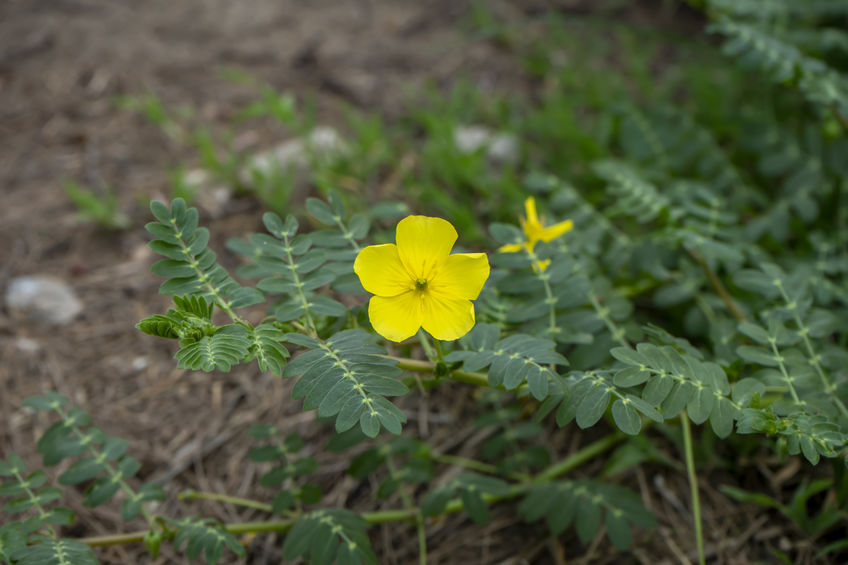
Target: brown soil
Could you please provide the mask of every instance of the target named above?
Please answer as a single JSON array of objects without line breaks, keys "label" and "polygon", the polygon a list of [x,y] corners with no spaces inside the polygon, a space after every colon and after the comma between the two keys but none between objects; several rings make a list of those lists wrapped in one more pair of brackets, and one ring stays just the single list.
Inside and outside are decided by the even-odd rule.
[{"label": "brown soil", "polygon": [[[315,98],[323,123],[331,123],[344,103],[395,117],[404,109],[405,94],[431,81],[443,87],[460,77],[486,90],[532,89],[517,59],[499,46],[473,38],[458,25],[470,10],[466,2],[394,0],[329,1],[230,0],[7,0],[0,4],[0,247],[0,291],[16,275],[49,274],[68,280],[86,306],[84,313],[68,326],[50,327],[19,320],[0,308],[0,459],[15,451],[33,467],[39,464],[34,442],[49,420],[20,406],[22,398],[55,389],[89,412],[100,427],[131,442],[130,452],[142,462],[141,480],[165,480],[169,499],[157,511],[174,517],[199,512],[229,521],[260,520],[263,513],[223,505],[183,503],[175,495],[187,488],[261,498],[270,495],[254,486],[258,468],[246,462],[246,427],[259,420],[301,433],[322,464],[318,477],[329,505],[357,499],[356,510],[375,510],[370,496],[351,496],[371,487],[344,476],[344,461],[322,452],[328,434],[290,398],[291,383],[260,374],[254,365],[214,375],[175,370],[173,343],[144,336],[132,327],[140,318],[163,311],[170,301],[156,292],[161,281],[148,270],[154,259],[146,246],[147,201],[169,194],[167,170],[184,152],[139,116],[116,107],[115,96],[156,92],[168,106],[195,105],[209,123],[223,123],[252,97],[253,90],[220,78],[222,67],[239,68],[282,91]],[[558,540],[547,537],[542,526],[521,524],[510,505],[494,509],[491,525],[480,528],[458,515],[428,526],[431,563],[566,563],[677,563],[696,560],[685,475],[657,469],[629,473],[628,480],[661,519],[657,531],[639,533],[633,554],[619,554],[603,536],[583,548],[571,531]],[[801,563],[813,553],[790,526],[756,508],[732,504],[714,488],[720,477],[701,477],[708,549],[715,563],[747,563],[770,556],[764,547],[793,547]],[[463,414],[464,386],[404,401],[409,426],[439,447],[461,449],[457,441],[474,435],[472,425]],[[61,185],[68,177],[88,186],[113,186],[132,221],[131,229],[113,234],[80,222]],[[68,501],[80,517],[67,536],[92,536],[143,529],[143,522],[123,524],[114,505],[86,510],[77,492]],[[415,528],[397,523],[373,528],[372,541],[382,563],[415,563]],[[222,252],[225,239],[255,229],[262,209],[252,200],[237,200],[222,218],[206,222],[213,234],[213,247]],[[155,562],[138,545],[97,550],[103,563],[182,563],[184,559],[167,548]],[[279,563],[280,537],[267,534],[248,543],[248,563]],[[550,436],[562,455],[590,441],[571,426]],[[522,2],[520,6],[498,5],[517,14],[533,14],[551,2]],[[592,3],[563,2],[564,9],[584,9]],[[398,499],[381,501],[383,508],[399,507]],[[757,463],[775,469],[773,460]],[[600,462],[585,471],[599,471]]]}]

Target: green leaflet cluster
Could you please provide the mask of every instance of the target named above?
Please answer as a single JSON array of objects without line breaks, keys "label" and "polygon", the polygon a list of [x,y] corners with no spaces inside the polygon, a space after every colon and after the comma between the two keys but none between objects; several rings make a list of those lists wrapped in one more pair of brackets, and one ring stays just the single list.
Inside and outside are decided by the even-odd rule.
[{"label": "green leaflet cluster", "polygon": [[13,563],[17,565],[95,565],[99,562],[90,547],[79,541],[71,539],[59,539],[43,536],[36,536],[30,539],[31,545],[21,547],[5,555],[0,549],[0,559],[4,559],[8,563]]},{"label": "green leaflet cluster", "polygon": [[320,417],[335,417],[335,427],[338,432],[346,431],[358,424],[367,436],[375,437],[382,427],[395,434],[400,433],[402,423],[406,422],[406,416],[385,397],[408,394],[407,386],[398,378],[403,372],[396,367],[397,361],[385,356],[385,350],[371,341],[372,335],[363,330],[343,330],[326,341],[298,334],[287,334],[286,340],[309,350],[294,358],[284,370],[284,377],[300,376],[292,391],[293,399],[304,398],[304,410],[317,410]]},{"label": "green leaflet cluster", "polygon": [[844,114],[848,112],[848,82],[844,76],[821,60],[805,54],[794,45],[781,40],[761,27],[720,15],[711,29],[728,37],[723,49],[726,54],[738,58],[742,64],[761,69],[777,83],[793,82],[810,101],[824,108],[833,107]]},{"label": "green leaflet cluster", "polygon": [[[234,365],[255,360],[262,371],[270,370],[280,376],[289,353],[281,343],[283,332],[271,322],[265,322],[254,327],[235,313],[234,309],[264,302],[265,296],[257,289],[239,286],[221,265],[215,262],[215,254],[206,246],[209,237],[208,230],[198,227],[198,214],[196,208],[186,208],[183,199],[175,199],[170,209],[161,203],[153,202],[150,207],[159,222],[150,222],[146,227],[156,239],[150,242],[150,248],[168,258],[154,264],[153,272],[170,278],[161,285],[160,292],[174,295],[174,307],[162,315],[154,315],[139,322],[136,327],[149,335],[179,340],[180,348],[175,356],[178,361],[178,367],[209,372],[214,370],[229,371]],[[231,324],[219,326],[212,322],[214,307],[224,310],[232,320]]]},{"label": "green leaflet cluster", "polygon": [[271,501],[271,511],[276,514],[282,514],[296,504],[314,504],[320,501],[322,494],[319,487],[310,483],[299,484],[301,477],[314,473],[318,466],[315,458],[307,456],[296,457],[297,453],[303,449],[303,440],[298,434],[289,434],[283,438],[281,430],[275,426],[267,424],[254,424],[249,431],[250,437],[267,441],[263,445],[252,447],[247,455],[249,460],[258,463],[273,463],[272,468],[260,475],[259,484],[263,487],[280,489]]},{"label": "green leaflet cluster", "polygon": [[738,286],[778,303],[774,308],[761,312],[764,324],[748,321],[739,324],[738,331],[755,343],[737,346],[736,353],[749,364],[763,367],[754,374],[760,382],[784,393],[758,411],[746,410],[742,432],[762,432],[783,437],[790,454],[801,453],[814,464],[820,456],[835,457],[844,449],[848,441],[842,431],[848,423],[848,409],[844,400],[848,386],[842,369],[846,360],[845,352],[825,339],[837,330],[838,320],[830,311],[813,307],[813,300],[808,290],[808,279],[803,269],[788,276],[778,265],[764,263],[759,270],[741,270],[733,280]]},{"label": "green leaflet cluster", "polygon": [[337,278],[332,269],[322,268],[327,260],[326,250],[313,245],[312,234],[297,234],[299,226],[297,219],[289,214],[284,221],[275,213],[266,213],[263,217],[264,224],[271,236],[264,234],[253,234],[247,242],[232,239],[227,245],[234,251],[251,259],[253,263],[240,269],[239,274],[261,279],[256,286],[268,295],[283,295],[270,306],[278,323],[304,318],[310,331],[316,331],[316,315],[338,317],[347,315],[347,308],[331,297],[316,293],[316,289],[328,285]]},{"label": "green leaflet cluster", "polygon": [[495,324],[478,324],[471,332],[461,339],[461,343],[468,349],[451,352],[445,358],[446,362],[463,362],[465,370],[474,372],[489,366],[488,379],[490,387],[502,386],[508,390],[514,390],[525,383],[533,396],[540,400],[548,396],[548,382],[555,374],[548,365],[568,365],[567,359],[555,351],[555,342],[523,334],[515,334],[499,340],[500,330]]},{"label": "green leaflet cluster", "polygon": [[314,511],[299,518],[287,536],[282,551],[284,560],[293,560],[300,556],[307,557],[310,565],[350,565],[369,564],[376,565],[377,559],[371,548],[367,533],[368,523],[358,514],[342,509],[326,509]]},{"label": "green leaflet cluster", "polygon": [[486,496],[497,497],[504,497],[511,491],[508,483],[496,478],[471,472],[464,472],[442,485],[430,491],[421,502],[421,511],[426,515],[437,515],[444,512],[448,504],[454,497],[458,496],[463,508],[476,524],[487,524],[490,518]]},{"label": "green leaflet cluster", "polygon": [[[58,484],[65,486],[85,484],[84,505],[93,507],[106,503],[122,491],[121,517],[125,522],[144,512],[143,503],[165,500],[164,492],[158,484],[146,484],[137,489],[128,485],[142,465],[125,453],[129,442],[109,435],[91,425],[89,415],[77,408],[68,406],[67,397],[54,393],[25,398],[24,405],[37,411],[51,413],[60,417],[42,435],[37,445],[45,466],[54,466],[66,459],[76,459],[58,478]],[[73,523],[73,514],[69,508],[51,505],[64,495],[58,486],[46,486],[48,476],[40,469],[27,474],[24,462],[13,453],[6,462],[0,461],[0,478],[12,478],[0,483],[0,497],[12,497],[3,507],[3,511],[11,514],[28,513],[28,517],[10,522],[0,527],[0,561],[11,564],[87,565],[98,562],[91,548],[80,541],[57,538],[55,526],[67,526]]]},{"label": "green leaflet cluster", "polygon": [[480,399],[486,409],[475,421],[475,429],[495,428],[481,446],[480,452],[485,460],[496,462],[498,472],[504,476],[519,478],[524,477],[533,470],[537,470],[549,464],[551,457],[546,443],[544,430],[538,421],[524,419],[521,407],[514,402],[504,405],[502,395],[490,390]]},{"label": "green leaflet cluster", "polygon": [[76,407],[67,408],[67,398],[55,393],[48,393],[42,396],[26,398],[24,404],[38,411],[52,412],[61,419],[51,425],[38,440],[38,451],[42,454],[44,465],[53,466],[68,458],[77,458],[71,466],[58,477],[58,482],[64,485],[89,484],[85,491],[84,504],[93,507],[106,503],[121,491],[126,495],[121,506],[121,516],[124,521],[132,520],[142,511],[143,503],[164,500],[165,495],[160,485],[153,483],[144,485],[137,490],[127,484],[141,469],[140,462],[126,454],[128,441],[108,435],[98,428],[90,425],[90,416]]},{"label": "green leaflet cluster", "polygon": [[209,518],[188,517],[178,520],[165,518],[166,522],[177,531],[174,540],[174,545],[178,550],[185,544],[184,551],[189,560],[194,560],[202,554],[207,565],[213,565],[220,561],[226,548],[241,557],[245,557],[245,550],[237,538],[225,530],[221,524],[216,520]]},{"label": "green leaflet cluster", "polygon": [[697,425],[709,420],[713,431],[720,437],[727,437],[733,430],[734,419],[738,418],[742,405],[735,399],[746,400],[753,393],[748,386],[739,387],[735,395],[731,399],[731,389],[725,373],[717,363],[705,362],[688,353],[682,353],[672,346],[659,346],[649,343],[640,343],[635,350],[627,348],[614,348],[610,353],[627,366],[615,372],[612,382],[619,387],[633,387],[646,383],[641,393],[641,399],[658,409],[663,419],[673,418],[685,409],[690,419]]},{"label": "green leaflet cluster", "polygon": [[419,485],[433,480],[435,473],[433,464],[430,458],[430,448],[425,442],[409,437],[400,436],[390,438],[386,443],[367,449],[353,458],[347,472],[356,479],[364,480],[382,466],[386,466],[388,471],[387,476],[381,480],[377,489],[377,497],[385,498],[403,488],[403,485]]},{"label": "green leaflet cluster", "polygon": [[524,519],[531,522],[547,517],[548,527],[554,536],[560,535],[573,521],[579,538],[585,545],[595,537],[603,522],[607,536],[616,548],[626,551],[633,542],[632,526],[648,529],[656,527],[656,518],[641,504],[639,496],[627,489],[613,484],[584,480],[565,480],[531,486],[518,509]]},{"label": "green leaflet cluster", "polygon": [[160,293],[170,295],[200,294],[209,298],[220,308],[231,314],[232,309],[264,302],[263,294],[254,288],[240,286],[216,260],[216,254],[208,247],[209,233],[206,228],[198,227],[199,216],[196,208],[187,208],[185,201],[178,197],[171,203],[171,207],[156,201],[151,202],[151,211],[157,221],[148,223],[145,227],[156,238],[148,244],[152,250],[166,258],[154,264],[152,269],[155,274],[169,278],[160,287]]}]

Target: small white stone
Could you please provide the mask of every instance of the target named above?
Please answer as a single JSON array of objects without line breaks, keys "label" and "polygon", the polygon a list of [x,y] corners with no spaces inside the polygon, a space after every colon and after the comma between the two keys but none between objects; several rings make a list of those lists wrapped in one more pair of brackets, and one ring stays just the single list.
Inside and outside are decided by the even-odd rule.
[{"label": "small white stone", "polygon": [[35,353],[41,350],[41,345],[38,341],[28,338],[24,337],[20,337],[15,340],[15,345],[20,351],[24,353],[31,354]]},{"label": "small white stone", "polygon": [[60,324],[67,324],[81,312],[83,306],[75,294],[72,288],[62,281],[53,277],[36,275],[16,278],[12,280],[7,288],[5,298],[8,309],[14,316],[41,323]]},{"label": "small white stone", "polygon": [[141,371],[147,368],[148,364],[148,360],[146,356],[139,356],[134,358],[132,363],[132,367],[134,371]]},{"label": "small white stone", "polygon": [[348,150],[347,145],[335,129],[327,126],[317,126],[308,135],[283,142],[268,150],[259,153],[249,160],[246,166],[240,173],[241,179],[248,183],[254,174],[258,173],[263,176],[270,176],[275,173],[306,168],[313,159],[325,160],[335,158]]},{"label": "small white stone", "polygon": [[461,153],[471,153],[485,148],[486,157],[493,163],[498,164],[516,163],[519,156],[518,140],[514,135],[503,132],[495,132],[482,125],[459,126],[454,131],[454,143]]}]

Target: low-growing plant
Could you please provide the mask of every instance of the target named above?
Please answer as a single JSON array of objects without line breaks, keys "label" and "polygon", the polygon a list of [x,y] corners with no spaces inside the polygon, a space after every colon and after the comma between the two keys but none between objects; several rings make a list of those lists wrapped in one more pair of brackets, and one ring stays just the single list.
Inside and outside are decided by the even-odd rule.
[{"label": "low-growing plant", "polygon": [[[56,479],[13,454],[0,463],[0,492],[13,519],[0,527],[0,560],[10,564],[97,563],[94,546],[142,541],[154,557],[165,542],[211,564],[246,553],[239,534],[283,533],[282,557],[317,563],[377,563],[367,529],[386,521],[406,523],[417,532],[419,562],[427,562],[429,526],[444,515],[463,512],[477,525],[489,522],[493,505],[510,504],[527,523],[543,521],[555,537],[572,527],[584,545],[603,532],[615,548],[629,550],[636,531],[653,529],[657,519],[619,478],[627,468],[655,462],[687,475],[699,562],[706,562],[700,511],[695,424],[732,469],[737,446],[802,458],[807,472],[823,458],[832,460],[833,476],[806,474],[789,502],[729,485],[722,490],[734,499],[775,509],[797,524],[800,533],[823,544],[819,556],[845,555],[846,461],[848,450],[848,372],[846,186],[848,175],[848,89],[837,58],[829,55],[841,34],[826,45],[809,33],[848,17],[842,2],[710,2],[702,3],[729,53],[780,84],[772,87],[733,70],[716,70],[734,83],[722,105],[705,109],[620,99],[598,91],[583,94],[584,116],[566,92],[574,83],[534,43],[525,54],[532,69],[561,74],[533,110],[505,109],[509,129],[528,137],[519,163],[498,175],[479,153],[463,154],[451,145],[458,121],[420,111],[412,120],[426,129],[420,156],[398,176],[397,185],[426,180],[415,196],[429,196],[412,212],[431,213],[460,189],[465,190],[441,217],[409,214],[403,202],[370,208],[349,194],[377,180],[395,153],[382,140],[383,125],[372,119],[351,120],[370,160],[358,160],[355,153],[319,169],[313,178],[327,198],[305,200],[305,215],[265,213],[264,230],[226,243],[244,262],[233,274],[220,263],[198,212],[181,198],[151,204],[150,248],[162,257],[151,269],[164,279],[159,292],[173,296],[172,308],[139,321],[138,330],[173,341],[178,368],[212,373],[246,363],[293,382],[292,398],[333,428],[328,450],[341,453],[358,445],[347,472],[357,480],[373,479],[375,498],[397,497],[399,507],[365,513],[325,504],[314,476],[320,467],[298,436],[265,421],[252,426],[250,461],[262,466],[258,483],[272,493],[266,502],[219,493],[183,491],[183,499],[206,499],[263,510],[268,520],[229,524],[201,516],[163,516],[156,509],[170,485],[138,484],[139,462],[127,453],[128,443],[93,426],[90,416],[54,392],[30,398],[24,404],[55,419],[37,444],[46,468],[66,461]],[[405,425],[416,396],[450,383],[474,389],[475,427],[486,432],[473,457],[439,449]],[[118,498],[123,519],[145,518],[147,530],[79,540],[63,535],[73,513],[57,504],[68,485],[85,485],[84,504],[94,507]],[[265,89],[247,113],[296,122],[286,98]],[[557,428],[597,429],[597,438],[566,454],[549,437]],[[208,167],[233,176],[238,158],[216,152],[209,136],[196,138]],[[515,36],[476,4],[475,19],[507,46]],[[714,92],[700,70],[690,73],[693,101],[713,100]],[[500,178],[494,200],[478,210],[471,207],[486,191],[479,178]],[[600,476],[586,477],[578,468],[615,448]],[[653,427],[680,449],[676,459],[654,445]],[[359,183],[344,198],[331,188],[352,177]],[[456,467],[447,480],[435,484],[438,468]],[[769,92],[767,104],[750,93]],[[640,58],[633,72],[647,72]],[[561,155],[581,159],[572,167]]]}]

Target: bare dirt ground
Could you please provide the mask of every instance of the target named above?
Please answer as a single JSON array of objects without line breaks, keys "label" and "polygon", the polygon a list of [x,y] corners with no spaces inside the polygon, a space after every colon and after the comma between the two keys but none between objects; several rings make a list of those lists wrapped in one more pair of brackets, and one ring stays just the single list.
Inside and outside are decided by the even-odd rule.
[{"label": "bare dirt ground", "polygon": [[[290,397],[290,383],[260,374],[254,365],[225,374],[201,374],[175,370],[173,343],[147,337],[132,327],[140,318],[163,311],[170,301],[156,292],[161,281],[148,270],[154,259],[146,246],[147,201],[168,194],[167,168],[177,163],[181,151],[138,115],[116,108],[115,96],[155,92],[170,106],[192,103],[211,121],[224,121],[253,95],[251,90],[220,78],[224,66],[245,71],[279,90],[316,98],[319,112],[329,123],[342,102],[395,117],[403,107],[403,94],[430,81],[443,86],[460,77],[484,89],[532,89],[517,60],[494,45],[472,38],[457,25],[469,13],[467,2],[395,0],[330,1],[253,0],[246,3],[223,0],[6,0],[0,3],[0,291],[16,276],[45,273],[68,281],[85,305],[84,313],[68,326],[46,326],[19,319],[0,308],[0,459],[15,451],[36,466],[35,440],[48,421],[21,407],[21,398],[54,389],[93,415],[96,425],[131,442],[130,452],[142,462],[142,480],[165,480],[169,498],[159,511],[172,517],[201,512],[229,521],[262,520],[262,512],[210,504],[187,504],[175,497],[186,488],[243,496],[270,497],[254,486],[257,470],[246,462],[246,428],[254,421],[272,422],[303,435],[323,465],[319,477],[328,503],[372,510],[360,484],[344,475],[344,464],[321,452],[327,435]],[[491,525],[479,529],[459,515],[429,526],[430,563],[566,563],[669,563],[683,563],[696,559],[684,474],[635,472],[629,482],[661,519],[657,531],[639,534],[634,553],[622,556],[601,536],[585,549],[570,532],[558,540],[545,537],[543,525],[524,526],[509,507],[494,509]],[[762,548],[789,544],[786,524],[755,508],[730,504],[706,475],[702,483],[708,550],[715,563],[748,563],[768,554]],[[458,388],[405,405],[412,429],[427,427],[431,443],[448,450],[475,432],[462,415],[465,397]],[[80,222],[61,185],[66,177],[90,186],[114,186],[133,228],[114,234]],[[413,563],[417,552],[413,527],[395,524],[373,528],[371,538],[382,563]],[[123,524],[114,506],[86,510],[76,495],[69,501],[80,517],[68,536],[94,536],[143,528],[143,523]],[[218,221],[205,221],[213,233],[212,246],[221,252],[224,239],[255,229],[261,212],[256,202],[239,200]],[[268,534],[248,543],[248,563],[279,563],[280,538]],[[151,563],[139,545],[98,550],[102,563]],[[590,440],[569,428],[551,435],[565,454]],[[155,563],[181,563],[184,559],[167,549]],[[546,2],[524,2],[518,13],[532,13]]]}]

